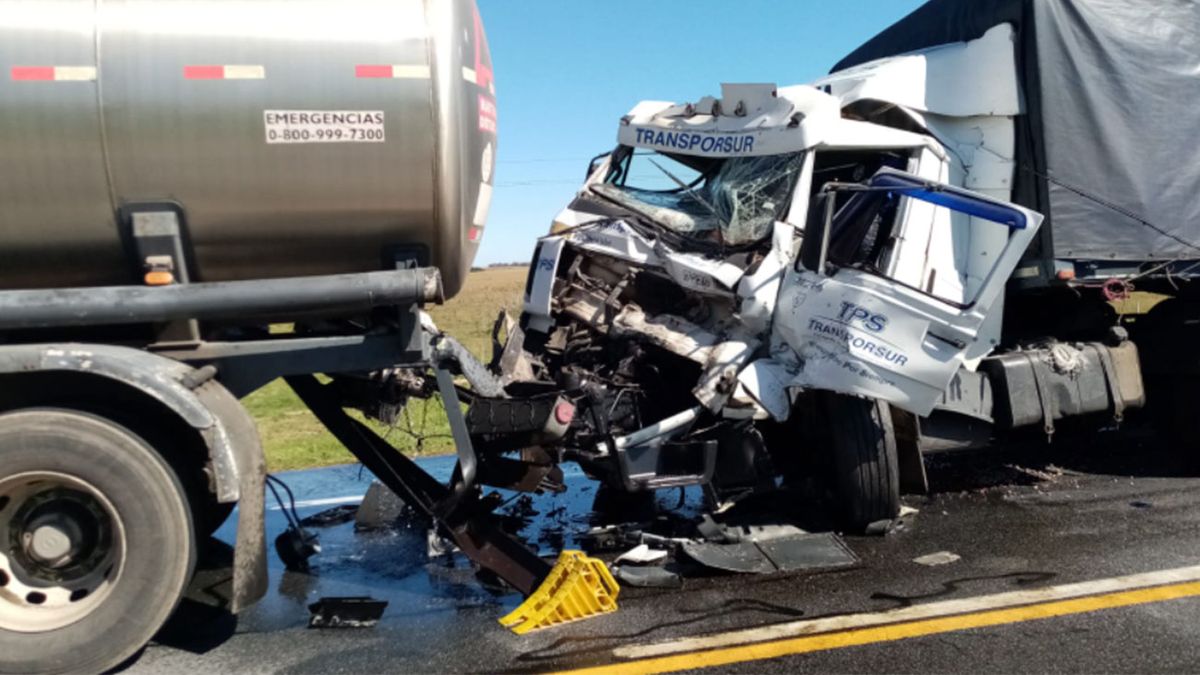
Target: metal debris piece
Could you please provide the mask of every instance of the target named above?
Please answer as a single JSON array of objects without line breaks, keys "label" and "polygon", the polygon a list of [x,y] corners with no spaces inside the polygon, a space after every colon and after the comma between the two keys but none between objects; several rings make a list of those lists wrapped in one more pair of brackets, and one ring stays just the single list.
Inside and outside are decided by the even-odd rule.
[{"label": "metal debris piece", "polygon": [[396,494],[380,481],[375,480],[371,484],[358,508],[355,518],[355,529],[360,530],[378,529],[392,526],[410,507]]},{"label": "metal debris piece", "polygon": [[715,543],[733,543],[741,541],[752,541],[759,542],[788,537],[797,537],[808,533],[795,525],[784,523],[761,524],[753,523],[736,523],[732,524],[716,522],[710,514],[704,514],[701,520],[696,526],[697,532],[707,541]]},{"label": "metal debris piece", "polygon": [[683,587],[683,580],[681,576],[662,567],[654,566],[619,566],[614,569],[617,579],[623,583],[636,587],[678,589]]},{"label": "metal debris piece", "polygon": [[704,566],[719,570],[738,573],[763,574],[775,572],[775,568],[758,547],[751,540],[728,544],[720,544],[708,542],[690,542],[682,545],[681,550],[690,558]]},{"label": "metal debris piece", "polygon": [[927,566],[936,566],[948,564],[961,560],[961,556],[948,551],[941,551],[913,558],[913,562],[919,564]]},{"label": "metal debris piece", "polygon": [[275,539],[275,547],[277,554],[287,570],[308,572],[310,568],[309,559],[318,554],[321,550],[318,536],[306,529],[290,526]]},{"label": "metal debris piece", "polygon": [[835,568],[857,564],[858,558],[837,535],[830,533],[818,533],[779,537],[758,541],[757,545],[774,565],[781,571],[809,570]]},{"label": "metal debris piece", "polygon": [[715,522],[710,514],[702,514],[700,522],[696,524],[696,530],[706,541],[716,543],[730,543],[738,541],[740,538],[731,537],[728,529],[722,525]]},{"label": "metal debris piece", "polygon": [[311,613],[308,628],[367,628],[377,624],[388,604],[388,601],[376,600],[367,596],[356,596],[352,597],[323,597],[308,607]]},{"label": "metal debris piece", "polygon": [[678,545],[692,540],[683,538],[664,536],[644,531],[645,524],[627,523],[592,528],[580,536],[580,544],[587,551],[591,553],[618,551],[630,546],[645,544],[651,547],[675,550]]},{"label": "metal debris piece", "polygon": [[782,571],[814,570],[850,566],[858,563],[858,557],[833,533],[809,534],[805,533],[761,539],[757,541],[747,539],[731,544],[722,544],[707,542],[690,542],[682,545],[681,550],[695,561],[710,568],[739,573],[761,574]]},{"label": "metal debris piece", "polygon": [[[623,525],[606,525],[608,526],[593,527],[580,536],[580,544],[583,549],[590,553],[605,552],[618,550],[627,545],[631,538],[636,539],[632,533],[630,527]],[[635,532],[640,536],[640,531]]]},{"label": "metal debris piece", "polygon": [[647,565],[660,562],[666,559],[668,552],[664,550],[659,550],[651,549],[647,544],[643,543],[627,551],[619,556],[614,562],[619,563],[623,562],[640,565]]}]

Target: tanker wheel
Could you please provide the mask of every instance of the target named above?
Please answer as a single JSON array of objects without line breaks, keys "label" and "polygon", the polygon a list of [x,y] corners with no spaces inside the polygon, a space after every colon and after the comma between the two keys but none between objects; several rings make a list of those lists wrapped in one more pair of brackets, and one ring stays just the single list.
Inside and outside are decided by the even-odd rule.
[{"label": "tanker wheel", "polygon": [[0,415],[0,591],[0,672],[102,672],[120,664],[147,643],[175,609],[193,572],[195,555],[194,532],[187,498],[174,472],[143,439],[122,427],[92,414],[60,409],[28,409]]},{"label": "tanker wheel", "polygon": [[847,531],[862,532],[873,522],[897,518],[899,510],[899,475],[896,440],[888,404],[876,400],[829,393],[822,396],[826,428],[825,436],[829,444],[832,459],[828,464],[836,520]]}]

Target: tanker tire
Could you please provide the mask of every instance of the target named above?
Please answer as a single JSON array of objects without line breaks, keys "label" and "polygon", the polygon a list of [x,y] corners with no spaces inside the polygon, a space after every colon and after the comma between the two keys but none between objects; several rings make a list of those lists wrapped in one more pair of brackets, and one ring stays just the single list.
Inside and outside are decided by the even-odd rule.
[{"label": "tanker tire", "polygon": [[835,516],[840,526],[850,532],[861,533],[872,523],[896,518],[899,511],[899,476],[896,441],[888,405],[880,401],[836,394],[829,394],[824,398],[832,456],[830,467],[832,473],[831,490],[833,495]]},{"label": "tanker tire", "polygon": [[[87,413],[61,409],[27,409],[0,415],[0,481],[21,474],[49,472],[87,483],[114,510],[124,543],[120,561],[104,574],[111,583],[98,605],[69,624],[41,632],[16,631],[0,627],[0,672],[50,673],[65,672],[103,672],[121,664],[147,644],[176,608],[194,571],[196,555],[192,517],[182,485],[167,463],[141,437],[108,420]],[[9,542],[0,542],[0,552],[12,558]]]}]

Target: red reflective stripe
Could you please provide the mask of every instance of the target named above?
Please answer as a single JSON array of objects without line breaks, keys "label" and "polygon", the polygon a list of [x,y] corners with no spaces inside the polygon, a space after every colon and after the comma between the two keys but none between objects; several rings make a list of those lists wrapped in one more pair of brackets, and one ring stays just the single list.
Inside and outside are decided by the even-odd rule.
[{"label": "red reflective stripe", "polygon": [[479,86],[486,87],[492,83],[494,79],[491,68],[482,65],[476,68],[477,82],[476,82]]},{"label": "red reflective stripe", "polygon": [[184,79],[193,80],[225,79],[225,67],[222,65],[193,65],[184,67]]},{"label": "red reflective stripe", "polygon": [[482,232],[482,228],[476,227],[471,227],[468,232],[468,240],[471,242],[477,242],[480,240]]},{"label": "red reflective stripe", "polygon": [[18,66],[11,68],[10,74],[12,81],[51,81],[55,79],[55,69],[51,66]]},{"label": "red reflective stripe", "polygon": [[357,65],[355,68],[355,74],[357,78],[393,78],[393,65]]},{"label": "red reflective stripe", "polygon": [[[480,15],[476,5],[473,12],[474,58],[474,68],[476,75],[476,84],[483,87],[488,87],[492,85],[494,79],[490,61],[490,49],[488,49]],[[487,52],[489,63],[483,64],[483,54]]]}]

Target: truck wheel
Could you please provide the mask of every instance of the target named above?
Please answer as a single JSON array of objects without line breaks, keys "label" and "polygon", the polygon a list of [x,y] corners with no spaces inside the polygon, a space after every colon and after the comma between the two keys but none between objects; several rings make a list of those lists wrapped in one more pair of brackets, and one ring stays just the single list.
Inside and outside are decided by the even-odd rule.
[{"label": "truck wheel", "polygon": [[897,517],[899,509],[899,477],[896,441],[888,404],[879,401],[830,393],[825,399],[826,418],[832,454],[832,488],[837,519],[848,531],[861,532],[871,523]]},{"label": "truck wheel", "polygon": [[145,645],[173,612],[193,572],[195,553],[193,527],[187,499],[174,472],[144,440],[121,426],[91,414],[59,409],[30,409],[0,415],[0,583],[0,672],[101,672],[119,664]]},{"label": "truck wheel", "polygon": [[1194,403],[1200,390],[1200,366],[1193,355],[1189,361],[1185,355],[1194,354],[1193,346],[1200,337],[1200,304],[1194,301],[1172,298],[1158,303],[1136,322],[1134,335],[1141,361],[1146,389],[1147,407],[1168,448],[1172,450],[1181,470],[1193,475],[1200,471],[1200,416],[1196,416]]}]

